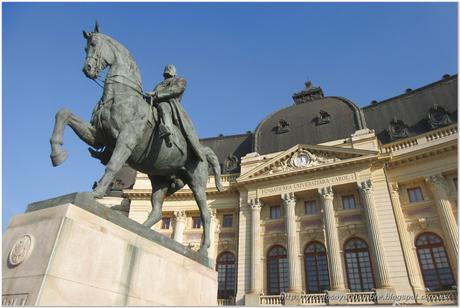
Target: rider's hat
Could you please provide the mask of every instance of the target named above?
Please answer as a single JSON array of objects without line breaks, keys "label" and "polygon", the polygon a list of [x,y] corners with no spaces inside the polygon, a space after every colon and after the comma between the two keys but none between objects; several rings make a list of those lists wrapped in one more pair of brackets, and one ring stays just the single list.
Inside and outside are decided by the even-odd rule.
[{"label": "rider's hat", "polygon": [[173,64],[169,64],[165,66],[163,76],[168,75],[172,77],[176,76],[176,69],[174,65]]}]

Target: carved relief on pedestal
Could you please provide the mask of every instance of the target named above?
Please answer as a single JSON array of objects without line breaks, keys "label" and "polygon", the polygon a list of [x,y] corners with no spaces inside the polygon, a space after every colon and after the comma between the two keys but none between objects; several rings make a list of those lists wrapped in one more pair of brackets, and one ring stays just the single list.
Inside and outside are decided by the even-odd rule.
[{"label": "carved relief on pedestal", "polygon": [[26,260],[30,255],[33,249],[34,240],[33,239],[32,235],[26,234],[19,238],[13,245],[8,257],[8,261],[9,265],[14,266],[16,266],[20,264]]}]

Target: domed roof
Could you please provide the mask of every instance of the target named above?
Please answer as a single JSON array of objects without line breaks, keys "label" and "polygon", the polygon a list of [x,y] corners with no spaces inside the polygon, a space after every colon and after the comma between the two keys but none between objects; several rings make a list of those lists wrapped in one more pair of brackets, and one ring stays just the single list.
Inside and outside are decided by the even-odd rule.
[{"label": "domed roof", "polygon": [[271,153],[285,150],[297,144],[316,144],[348,137],[357,130],[362,129],[366,127],[365,120],[361,110],[350,100],[340,97],[324,97],[323,93],[320,87],[312,87],[309,81],[304,90],[293,95],[295,105],[280,110],[270,115],[259,124],[255,132],[255,151],[261,154]]}]

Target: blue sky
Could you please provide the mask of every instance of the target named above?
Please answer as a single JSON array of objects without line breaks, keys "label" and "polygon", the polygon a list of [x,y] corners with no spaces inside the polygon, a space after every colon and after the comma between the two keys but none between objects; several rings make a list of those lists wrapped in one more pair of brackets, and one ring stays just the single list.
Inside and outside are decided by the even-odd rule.
[{"label": "blue sky", "polygon": [[368,105],[372,100],[383,100],[403,93],[406,88],[416,88],[440,79],[443,74],[457,74],[457,3],[166,3],[2,3],[3,49],[2,95],[3,133],[3,220],[3,231],[12,216],[21,213],[29,203],[77,191],[89,191],[92,185],[103,173],[104,167],[89,156],[86,146],[68,127],[63,146],[69,150],[69,158],[61,167],[53,168],[49,158],[49,141],[56,111],[64,105],[88,121],[102,90],[81,73],[85,54],[82,30],[92,30],[97,18],[103,32],[117,39],[131,51],[141,70],[144,90],[149,92],[162,78],[164,64],[175,63],[179,74],[188,80],[188,86],[182,101],[193,121],[200,137],[236,134],[254,130],[258,123],[269,114],[292,103],[292,94],[302,89],[305,81],[309,79],[323,88],[325,95],[347,97],[360,106]]}]

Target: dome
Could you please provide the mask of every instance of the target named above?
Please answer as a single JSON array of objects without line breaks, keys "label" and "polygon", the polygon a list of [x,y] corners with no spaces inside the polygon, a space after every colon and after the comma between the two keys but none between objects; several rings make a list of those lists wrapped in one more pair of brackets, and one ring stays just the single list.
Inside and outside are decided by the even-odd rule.
[{"label": "dome", "polygon": [[312,87],[310,82],[308,82],[305,89],[300,92],[293,95],[295,104],[286,108],[280,110],[270,115],[259,124],[255,132],[255,151],[261,154],[271,153],[285,150],[297,144],[317,144],[348,137],[357,130],[367,127],[361,110],[350,100],[340,97],[324,97],[320,87]]}]

